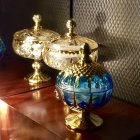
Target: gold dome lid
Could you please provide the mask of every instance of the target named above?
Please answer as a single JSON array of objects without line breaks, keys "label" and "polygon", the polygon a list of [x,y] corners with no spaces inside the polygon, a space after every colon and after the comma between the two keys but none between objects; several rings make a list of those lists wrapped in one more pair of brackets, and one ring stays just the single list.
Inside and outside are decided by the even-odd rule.
[{"label": "gold dome lid", "polygon": [[73,75],[73,77],[78,77],[82,76],[85,77],[90,80],[90,78],[94,75],[98,75],[100,77],[105,73],[107,72],[105,68],[103,67],[98,63],[92,61],[90,57],[90,53],[91,53],[89,46],[86,42],[85,45],[81,48],[80,53],[81,51],[81,57],[79,61],[74,63],[71,65],[70,65],[63,70],[62,72],[63,72],[67,75]]},{"label": "gold dome lid", "polygon": [[18,40],[21,41],[19,40],[30,41],[44,41],[51,42],[59,38],[57,37],[60,36],[59,34],[53,31],[47,29],[43,29],[41,25],[40,24],[41,20],[42,21],[41,15],[34,15],[33,18],[32,18],[35,24],[33,28],[29,29],[25,29],[18,31],[14,34],[14,39]]},{"label": "gold dome lid", "polygon": [[61,36],[59,34],[53,31],[45,29],[44,30],[40,24],[40,23],[42,19],[40,15],[34,15],[33,18],[33,20],[35,24],[33,28],[29,29],[25,29],[18,31],[14,34],[13,43],[13,48],[16,53],[21,56],[26,58],[37,59],[42,59],[41,54],[41,52],[44,46],[48,43],[52,42],[52,41],[57,39]]},{"label": "gold dome lid", "polygon": [[66,24],[66,25],[68,29],[68,33],[66,33],[66,35],[57,40],[55,40],[48,46],[48,50],[66,54],[79,54],[79,51],[81,47],[82,46],[86,43],[88,43],[90,47],[91,51],[94,50],[96,50],[98,48],[98,44],[93,40],[88,38],[77,35],[74,31],[74,29],[76,26],[76,22],[73,20],[68,20]]},{"label": "gold dome lid", "polygon": [[66,25],[68,29],[68,33],[65,36],[53,41],[53,42],[47,45],[46,46],[43,50],[43,59],[45,63],[51,67],[56,69],[61,70],[65,67],[72,63],[73,62],[77,61],[80,57],[80,55],[79,51],[82,46],[84,46],[85,43],[89,44],[91,51],[92,60],[95,61],[97,61],[98,55],[98,45],[94,40],[84,37],[77,35],[74,31],[75,26],[76,28],[76,23],[72,20],[68,20]]}]

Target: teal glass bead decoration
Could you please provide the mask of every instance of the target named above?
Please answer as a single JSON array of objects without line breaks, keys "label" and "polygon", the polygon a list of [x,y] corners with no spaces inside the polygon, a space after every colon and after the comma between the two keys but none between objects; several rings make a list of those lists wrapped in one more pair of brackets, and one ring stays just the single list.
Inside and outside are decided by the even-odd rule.
[{"label": "teal glass bead decoration", "polygon": [[6,48],[5,44],[4,43],[0,37],[0,58],[1,60],[5,52]]},{"label": "teal glass bead decoration", "polygon": [[[103,122],[103,121],[99,116],[95,115],[94,116],[91,112],[92,109],[96,109],[106,104],[110,99],[112,95],[113,91],[113,82],[111,74],[107,71],[104,67],[97,63],[92,61],[90,58],[90,49],[88,44],[85,44],[83,48],[79,51],[81,51],[81,57],[79,61],[67,67],[62,71],[59,74],[57,78],[56,84],[56,88],[58,92],[64,101],[69,107],[77,112],[81,111],[82,116],[78,114],[80,113],[70,114],[65,118],[66,125],[70,128],[73,129],[86,130],[84,129],[96,128],[100,126]],[[80,120],[72,120],[77,117]],[[84,121],[85,124],[83,124],[83,119],[87,121]],[[92,122],[92,125],[88,125],[91,124]],[[91,123],[88,122],[90,121]],[[76,123],[79,122],[78,124]]]}]

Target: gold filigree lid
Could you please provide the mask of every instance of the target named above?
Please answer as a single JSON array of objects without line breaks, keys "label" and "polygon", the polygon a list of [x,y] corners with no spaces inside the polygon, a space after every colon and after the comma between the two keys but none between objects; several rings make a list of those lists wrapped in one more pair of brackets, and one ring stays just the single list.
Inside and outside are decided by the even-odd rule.
[{"label": "gold filigree lid", "polygon": [[13,48],[16,54],[17,54],[23,57],[37,60],[41,60],[42,58],[42,49],[48,44],[46,43],[51,43],[52,41],[57,39],[60,38],[60,35],[57,33],[53,31],[44,29],[42,27],[40,24],[41,20],[42,20],[40,15],[34,15],[33,18],[33,20],[35,24],[33,28],[29,29],[24,29],[19,31],[14,34],[13,43]]},{"label": "gold filigree lid", "polygon": [[64,54],[79,54],[79,51],[81,47],[82,46],[86,43],[88,43],[90,47],[91,50],[96,50],[98,48],[98,44],[93,40],[88,38],[77,35],[74,31],[74,29],[76,26],[76,25],[75,21],[71,20],[68,20],[66,25],[68,29],[68,33],[63,37],[62,37],[59,39],[52,42],[46,49],[48,49],[48,51],[52,51]]},{"label": "gold filigree lid", "polygon": [[42,19],[40,15],[34,15],[33,18],[33,20],[35,24],[33,28],[29,29],[25,29],[18,31],[14,34],[14,39],[17,40],[21,41],[25,40],[23,41],[27,41],[31,42],[32,40],[35,41],[43,41],[52,42],[54,40],[58,39],[59,36],[61,36],[57,33],[53,31],[47,29],[43,29],[41,25],[40,26],[40,21],[41,23]]},{"label": "gold filigree lid", "polygon": [[98,63],[92,61],[90,57],[90,53],[91,53],[89,46],[86,42],[85,45],[81,48],[80,53],[81,51],[81,57],[79,61],[72,64],[65,68],[62,72],[65,72],[65,75],[73,75],[73,77],[78,77],[83,76],[90,80],[90,79],[93,75],[97,75],[101,77],[103,74],[107,72],[105,68],[103,67]]}]

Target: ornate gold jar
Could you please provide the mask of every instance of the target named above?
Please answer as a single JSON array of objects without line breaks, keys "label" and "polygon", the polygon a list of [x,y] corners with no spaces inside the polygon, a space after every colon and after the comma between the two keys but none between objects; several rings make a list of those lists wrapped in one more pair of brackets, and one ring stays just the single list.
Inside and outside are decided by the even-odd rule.
[{"label": "ornate gold jar", "polygon": [[16,54],[17,54],[22,57],[27,58],[35,60],[34,61],[32,65],[34,72],[26,77],[24,78],[31,83],[39,83],[47,81],[51,78],[50,77],[42,73],[40,69],[41,66],[40,61],[42,58],[42,51],[43,47],[54,40],[58,39],[60,36],[59,34],[53,31],[44,29],[42,27],[40,24],[41,20],[41,16],[39,15],[34,15],[33,18],[33,20],[35,23],[34,27],[30,29],[24,29],[15,33],[14,35],[13,42],[13,48]]},{"label": "ornate gold jar", "polygon": [[76,27],[76,23],[72,20],[68,20],[66,25],[68,29],[69,32],[63,37],[59,39],[54,41],[50,44],[45,47],[44,46],[43,53],[43,59],[46,64],[51,67],[56,69],[61,70],[65,67],[71,63],[72,63],[78,60],[80,56],[79,51],[81,47],[82,46],[86,43],[88,43],[92,52],[91,55],[90,55],[93,61],[97,61],[98,57],[98,45],[95,41],[85,37],[79,36],[75,34],[74,29]]}]

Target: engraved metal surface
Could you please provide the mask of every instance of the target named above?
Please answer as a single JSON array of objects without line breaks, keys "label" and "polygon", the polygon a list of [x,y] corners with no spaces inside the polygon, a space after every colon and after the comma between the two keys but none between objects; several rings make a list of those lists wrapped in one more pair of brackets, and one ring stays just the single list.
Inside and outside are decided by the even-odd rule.
[{"label": "engraved metal surface", "polygon": [[101,62],[103,62],[104,66],[112,73],[114,81],[115,87],[115,92],[114,96],[128,101],[132,103],[140,105],[140,47],[140,13],[139,15],[140,7],[140,1],[138,0],[81,0],[74,0],[74,18],[77,23],[77,32],[82,35],[86,36],[95,40],[100,44],[100,49],[99,58]]}]

